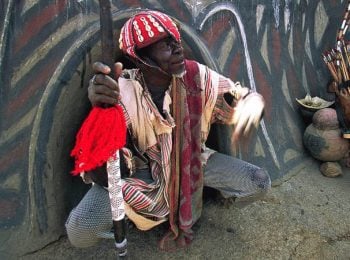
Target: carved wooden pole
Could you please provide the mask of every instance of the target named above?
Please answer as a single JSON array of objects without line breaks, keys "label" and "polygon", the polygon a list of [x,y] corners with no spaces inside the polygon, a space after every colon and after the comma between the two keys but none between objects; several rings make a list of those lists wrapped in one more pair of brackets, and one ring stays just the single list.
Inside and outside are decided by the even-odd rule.
[{"label": "carved wooden pole", "polygon": [[[99,0],[100,8],[100,26],[101,38],[102,58],[102,62],[107,65],[111,68],[111,77],[117,80],[115,76],[114,63],[114,53],[115,43],[113,33],[113,23],[111,11],[111,5],[110,0]],[[113,225],[115,229],[114,234],[117,248],[119,256],[125,256],[127,252],[126,243],[126,232],[125,213],[123,205],[118,205],[118,210],[117,216],[114,216],[112,210]],[[115,195],[116,197],[116,191],[111,189],[117,189],[120,194],[117,197],[122,197],[120,165],[119,151],[116,151],[116,155],[114,159],[107,162],[107,166],[108,180],[110,200],[116,200]],[[118,169],[116,173],[114,170],[112,175],[109,169],[111,168]]]}]

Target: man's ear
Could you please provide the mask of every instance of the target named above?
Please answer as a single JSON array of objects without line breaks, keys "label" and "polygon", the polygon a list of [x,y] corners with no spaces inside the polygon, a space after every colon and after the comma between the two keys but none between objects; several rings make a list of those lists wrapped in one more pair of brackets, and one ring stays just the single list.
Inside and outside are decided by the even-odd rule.
[{"label": "man's ear", "polygon": [[[144,48],[136,50],[137,54],[143,61],[152,66],[157,66],[158,68],[158,64],[151,58],[150,57],[147,47]],[[142,61],[137,60],[138,64]]]},{"label": "man's ear", "polygon": [[152,66],[154,66],[158,67],[158,64],[153,60],[149,57],[147,56],[142,57],[142,59],[148,64]]}]

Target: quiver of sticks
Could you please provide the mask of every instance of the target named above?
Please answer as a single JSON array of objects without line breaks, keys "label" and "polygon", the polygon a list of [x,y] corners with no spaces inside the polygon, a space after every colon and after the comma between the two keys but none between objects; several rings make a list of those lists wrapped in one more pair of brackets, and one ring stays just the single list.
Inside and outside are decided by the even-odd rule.
[{"label": "quiver of sticks", "polygon": [[328,91],[335,93],[336,97],[335,102],[338,120],[343,133],[343,138],[350,138],[350,42],[345,40],[345,36],[347,32],[350,25],[350,0],[349,1],[343,17],[341,25],[337,33],[336,38],[336,42],[335,47],[323,53],[322,57],[334,81],[329,85]]},{"label": "quiver of sticks", "polygon": [[350,81],[346,81],[339,84],[335,83],[337,82],[332,82],[329,88],[329,92],[334,92],[336,97],[335,101],[335,105],[337,113],[337,117],[341,128],[343,133],[343,137],[346,138],[350,138]]}]

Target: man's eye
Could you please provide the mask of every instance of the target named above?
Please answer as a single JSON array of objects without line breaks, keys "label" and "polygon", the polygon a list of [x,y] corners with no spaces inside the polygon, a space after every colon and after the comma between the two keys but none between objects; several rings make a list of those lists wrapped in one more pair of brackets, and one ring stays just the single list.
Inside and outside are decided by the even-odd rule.
[{"label": "man's eye", "polygon": [[160,46],[159,47],[164,50],[167,50],[169,48],[170,44],[169,42],[162,42]]},{"label": "man's eye", "polygon": [[170,46],[172,45],[174,41],[171,39],[170,39],[166,41],[167,45]]}]

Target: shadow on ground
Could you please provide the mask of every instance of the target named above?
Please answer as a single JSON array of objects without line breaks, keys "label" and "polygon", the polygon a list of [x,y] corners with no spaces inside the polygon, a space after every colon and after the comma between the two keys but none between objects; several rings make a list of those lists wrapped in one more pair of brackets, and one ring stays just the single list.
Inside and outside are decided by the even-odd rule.
[{"label": "shadow on ground", "polygon": [[[148,232],[142,232],[132,229],[129,233],[129,259],[309,259],[350,259],[350,169],[343,168],[344,172],[343,176],[336,178],[329,178],[322,176],[318,169],[319,163],[315,161],[307,161],[303,170],[293,177],[274,185],[272,189],[264,199],[242,207],[237,204],[223,203],[218,199],[206,199],[203,216],[196,226],[196,237],[190,248],[170,253],[161,252],[157,248],[157,242],[163,232],[163,226]],[[36,252],[25,256],[20,259],[116,259],[112,241],[104,241],[96,247],[87,249],[75,249],[69,243],[66,237],[62,237],[59,241],[55,242]]]}]

